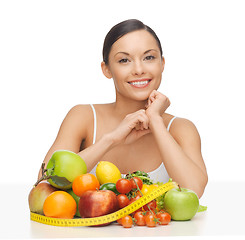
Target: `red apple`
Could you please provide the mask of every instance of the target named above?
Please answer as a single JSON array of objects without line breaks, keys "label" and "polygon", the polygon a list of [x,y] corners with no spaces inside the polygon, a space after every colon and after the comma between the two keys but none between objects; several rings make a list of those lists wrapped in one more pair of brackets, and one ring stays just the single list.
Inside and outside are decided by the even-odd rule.
[{"label": "red apple", "polygon": [[[92,217],[97,217],[109,214],[118,210],[119,209],[118,205],[118,201],[115,193],[109,190],[88,190],[80,197],[79,204],[78,206],[81,217],[87,218]],[[108,225],[110,223],[106,224],[102,224],[104,225]]]},{"label": "red apple", "polygon": [[53,192],[57,190],[57,189],[47,182],[41,182],[35,187],[33,187],[29,194],[28,199],[30,211],[35,213],[42,214],[43,214],[43,205],[46,198]]}]

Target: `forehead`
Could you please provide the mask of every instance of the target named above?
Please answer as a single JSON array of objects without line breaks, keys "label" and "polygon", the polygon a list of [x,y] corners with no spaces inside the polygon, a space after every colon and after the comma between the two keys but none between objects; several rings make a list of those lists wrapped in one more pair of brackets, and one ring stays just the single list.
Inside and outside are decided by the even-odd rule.
[{"label": "forehead", "polygon": [[159,48],[156,40],[152,35],[152,34],[145,30],[139,30],[132,32],[128,33],[116,41],[112,46],[111,50],[111,54],[116,54],[116,53],[121,51],[130,53],[134,53],[136,51],[141,51],[143,52],[150,49],[154,49],[159,50]]}]

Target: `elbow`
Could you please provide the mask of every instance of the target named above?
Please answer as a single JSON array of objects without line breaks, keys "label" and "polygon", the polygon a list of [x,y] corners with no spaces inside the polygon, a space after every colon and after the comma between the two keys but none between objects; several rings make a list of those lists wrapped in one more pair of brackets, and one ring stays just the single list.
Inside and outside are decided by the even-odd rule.
[{"label": "elbow", "polygon": [[204,176],[202,180],[199,182],[198,183],[194,188],[193,190],[194,190],[198,197],[200,199],[204,193],[206,186],[208,182],[208,176],[206,176],[208,175]]},{"label": "elbow", "polygon": [[208,182],[208,178],[207,175],[203,175],[203,177],[198,179],[193,180],[190,182],[185,183],[187,184],[183,184],[184,187],[191,190],[195,192],[199,199],[201,198],[204,193],[205,189],[206,186]]}]

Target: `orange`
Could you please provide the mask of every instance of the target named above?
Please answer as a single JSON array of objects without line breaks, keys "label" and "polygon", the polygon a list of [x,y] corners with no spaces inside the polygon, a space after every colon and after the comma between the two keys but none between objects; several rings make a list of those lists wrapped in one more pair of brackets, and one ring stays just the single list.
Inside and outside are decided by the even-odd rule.
[{"label": "orange", "polygon": [[90,173],[86,173],[78,176],[74,179],[72,186],[73,191],[77,196],[81,197],[83,193],[89,190],[95,190],[100,188],[100,184],[96,176]]},{"label": "orange", "polygon": [[43,206],[43,211],[45,216],[56,218],[61,218],[72,219],[74,216],[76,212],[77,206],[75,201],[71,195],[64,191],[56,191],[52,193],[46,198],[46,199]]}]

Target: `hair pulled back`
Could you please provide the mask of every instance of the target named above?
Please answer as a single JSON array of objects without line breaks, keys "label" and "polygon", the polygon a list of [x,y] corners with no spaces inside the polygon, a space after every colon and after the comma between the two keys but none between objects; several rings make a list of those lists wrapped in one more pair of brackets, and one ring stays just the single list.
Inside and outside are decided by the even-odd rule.
[{"label": "hair pulled back", "polygon": [[126,34],[134,31],[141,30],[145,30],[149,32],[155,39],[156,40],[160,50],[161,55],[162,57],[162,49],[160,41],[155,32],[148,26],[144,24],[140,21],[136,19],[130,19],[119,23],[113,27],[111,29],[107,34],[104,41],[103,50],[103,60],[107,65],[109,62],[109,55],[112,45],[120,38]]}]

